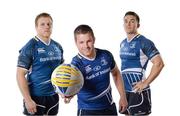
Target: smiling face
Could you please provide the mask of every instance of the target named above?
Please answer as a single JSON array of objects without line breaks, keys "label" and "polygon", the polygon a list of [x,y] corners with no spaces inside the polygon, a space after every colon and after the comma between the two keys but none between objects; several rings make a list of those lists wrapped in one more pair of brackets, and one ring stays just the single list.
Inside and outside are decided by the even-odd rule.
[{"label": "smiling face", "polygon": [[90,58],[94,58],[95,56],[95,50],[94,46],[95,40],[90,33],[86,33],[84,34],[76,34],[76,40],[75,38],[76,45],[80,53],[81,54],[86,57]]}]

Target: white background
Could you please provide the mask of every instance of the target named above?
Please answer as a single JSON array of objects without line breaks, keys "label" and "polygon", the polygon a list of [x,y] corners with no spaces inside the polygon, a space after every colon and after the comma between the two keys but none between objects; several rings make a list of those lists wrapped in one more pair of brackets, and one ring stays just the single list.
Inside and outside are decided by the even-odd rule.
[{"label": "white background", "polygon": [[[1,42],[0,47],[0,72],[1,76],[0,93],[0,115],[5,115],[22,116],[22,97],[16,82],[16,67],[18,54],[18,50],[32,37],[36,34],[34,26],[34,20],[37,14],[43,12],[47,12],[51,14],[54,20],[54,24],[52,38],[60,43],[64,49],[65,62],[69,63],[72,57],[78,53],[74,43],[73,32],[76,26],[80,24],[88,24],[93,28],[96,38],[96,47],[110,50],[113,54],[118,65],[120,68],[119,49],[119,43],[126,37],[123,28],[123,17],[125,13],[130,10],[137,12],[141,19],[139,31],[142,34],[153,41],[161,53],[165,63],[165,67],[157,79],[151,84],[152,94],[152,116],[156,116],[160,115],[163,116],[178,115],[179,105],[179,82],[180,78],[178,74],[179,64],[178,59],[180,59],[178,54],[180,49],[178,41],[179,39],[179,33],[180,21],[178,0],[105,0],[28,0],[0,0],[0,38]],[[68,104],[64,104],[61,99],[60,103],[59,116],[72,116],[76,115],[77,106],[76,97]],[[114,102],[118,103],[119,96],[113,82],[112,81],[113,93]],[[149,63],[147,74],[148,74],[151,64]]]}]

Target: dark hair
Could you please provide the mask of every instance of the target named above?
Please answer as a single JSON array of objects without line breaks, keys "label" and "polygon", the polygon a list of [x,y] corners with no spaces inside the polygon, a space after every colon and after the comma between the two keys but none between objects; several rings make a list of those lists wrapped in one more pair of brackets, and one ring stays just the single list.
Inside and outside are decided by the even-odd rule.
[{"label": "dark hair", "polygon": [[37,26],[38,20],[39,18],[44,17],[49,17],[53,22],[53,20],[50,14],[43,12],[44,13],[40,13],[40,14],[36,16],[35,21],[35,26]]},{"label": "dark hair", "polygon": [[83,34],[90,33],[94,40],[95,38],[92,28],[90,26],[86,25],[82,24],[84,25],[81,25],[77,26],[75,30],[74,31],[74,37],[76,41],[76,35],[79,34]]},{"label": "dark hair", "polygon": [[137,13],[136,13],[132,11],[127,11],[129,12],[126,12],[124,17],[128,15],[131,15],[135,16],[138,23],[139,24],[140,23],[140,19]]}]

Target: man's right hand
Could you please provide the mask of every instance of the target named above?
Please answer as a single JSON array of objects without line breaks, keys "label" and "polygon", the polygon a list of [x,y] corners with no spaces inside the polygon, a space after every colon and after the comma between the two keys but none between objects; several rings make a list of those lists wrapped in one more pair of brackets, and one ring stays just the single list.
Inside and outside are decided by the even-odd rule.
[{"label": "man's right hand", "polygon": [[27,110],[30,114],[35,114],[37,111],[36,107],[36,103],[32,100],[28,101],[25,101],[25,106]]},{"label": "man's right hand", "polygon": [[64,99],[64,103],[67,103],[65,104],[70,103],[71,99],[75,96],[66,96],[62,94],[60,94],[63,99]]}]

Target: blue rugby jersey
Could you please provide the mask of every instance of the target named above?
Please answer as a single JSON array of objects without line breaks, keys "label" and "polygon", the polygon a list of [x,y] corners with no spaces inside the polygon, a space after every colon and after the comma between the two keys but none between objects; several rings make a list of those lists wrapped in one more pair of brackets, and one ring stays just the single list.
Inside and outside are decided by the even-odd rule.
[{"label": "blue rugby jersey", "polygon": [[46,44],[42,42],[39,38],[36,37],[31,39],[30,40],[20,51],[19,57],[18,58],[18,62],[17,66],[20,67],[24,68],[31,71],[27,74],[27,80],[28,82],[31,95],[38,96],[48,96],[53,95],[55,94],[54,89],[51,83],[50,78],[51,80],[51,75],[54,69],[64,61],[63,56],[63,50],[60,44],[51,39],[49,45]]},{"label": "blue rugby jersey", "polygon": [[73,58],[71,63],[79,68],[79,69],[82,73],[84,77],[84,84],[82,88],[78,94],[78,109],[83,109],[94,110],[103,109],[109,107],[113,102],[111,91],[110,78],[110,71],[115,67],[115,63],[114,59],[112,55],[109,51],[98,49],[96,49],[96,57],[93,59],[88,59],[79,54]]},{"label": "blue rugby jersey", "polygon": [[134,37],[131,41],[128,41],[127,38],[122,41],[120,45],[120,50],[121,68],[122,76],[123,78],[126,91],[132,92],[134,90],[132,89],[134,85],[135,84],[140,81],[145,79],[145,71],[147,67],[148,61],[152,58],[158,54],[160,54],[159,52],[152,41],[148,39],[142,35],[138,34],[138,35]]}]

